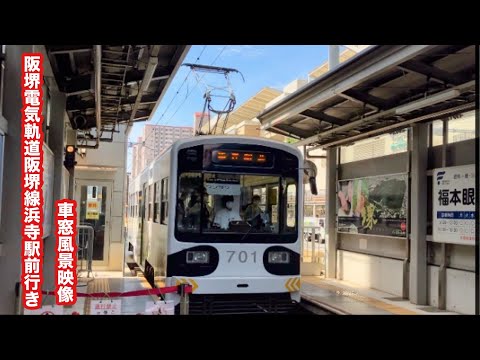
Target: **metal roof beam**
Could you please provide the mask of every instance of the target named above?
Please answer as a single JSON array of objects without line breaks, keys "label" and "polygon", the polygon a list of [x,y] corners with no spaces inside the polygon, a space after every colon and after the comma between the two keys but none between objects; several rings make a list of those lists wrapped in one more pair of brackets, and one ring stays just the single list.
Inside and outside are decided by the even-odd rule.
[{"label": "metal roof beam", "polygon": [[[171,74],[173,70],[173,66],[168,66],[166,67],[158,67],[155,71],[152,78],[152,81],[168,79]],[[141,81],[144,77],[145,71],[143,70],[130,70],[126,75],[125,79],[125,83],[129,85],[133,83]]]},{"label": "metal roof beam", "polygon": [[[83,110],[95,107],[95,101],[92,99],[86,101],[78,99],[71,99],[73,100],[67,99],[67,111],[76,110]],[[159,96],[151,95],[146,95],[141,98],[140,104],[148,104],[155,103]],[[126,105],[130,105],[135,104],[136,96],[131,96],[127,98],[122,97],[122,101],[120,106]],[[118,105],[117,103],[120,96],[110,96],[102,95],[102,99],[114,99],[111,101],[115,101],[115,106]],[[104,103],[108,103],[108,100],[105,100]]]},{"label": "metal roof beam", "polygon": [[273,127],[268,130],[265,131],[269,132],[285,136],[293,138],[299,140],[300,138],[298,135],[294,134],[276,127]]},{"label": "metal roof beam", "polygon": [[92,51],[92,47],[86,47],[88,48],[70,49],[62,50],[58,50],[50,51],[50,53],[55,55],[58,54],[71,54],[81,52],[90,52]]},{"label": "metal roof beam", "polygon": [[320,148],[326,149],[328,147],[345,145],[346,144],[373,136],[377,136],[386,133],[400,130],[406,128],[415,123],[419,122],[433,119],[444,116],[450,114],[454,114],[475,109],[475,103],[468,103],[470,104],[465,104],[452,108],[440,111],[436,113],[431,113],[420,117],[416,117],[412,119],[395,123],[391,125],[377,128],[373,128],[367,131],[368,132],[363,132],[355,136],[350,137],[347,139],[342,139],[330,142],[327,142],[317,146],[314,146],[312,150]]},{"label": "metal roof beam", "polygon": [[443,58],[447,53],[449,57],[451,55],[456,55],[460,52],[469,47],[473,45],[469,44],[471,45],[459,44],[461,45],[440,45],[436,47],[438,48],[421,57],[423,63],[431,64],[438,60],[439,59]]},{"label": "metal roof beam", "polygon": [[370,107],[374,107],[376,110],[381,109],[383,110],[387,108],[387,102],[384,100],[372,95],[368,94],[368,92],[359,91],[354,89],[350,89],[339,95],[340,96],[348,98],[354,101],[359,102],[366,105]]},{"label": "metal roof beam", "polygon": [[161,45],[153,45],[150,52],[149,57],[148,64],[146,69],[143,74],[143,78],[132,110],[131,112],[130,119],[127,123],[127,128],[130,123],[135,117],[139,109],[138,108],[144,93],[148,90],[158,63],[158,55]]},{"label": "metal roof beam", "polygon": [[323,121],[336,125],[341,126],[346,124],[349,122],[346,120],[342,119],[328,115],[323,112],[315,112],[311,110],[306,110],[302,112],[301,111],[300,115],[303,115],[309,118],[311,118],[319,121]]},{"label": "metal roof beam", "polygon": [[[304,139],[298,142],[298,146],[308,145],[309,144],[319,142],[324,139],[329,137],[334,134],[342,133],[356,128],[357,127],[369,124],[381,119],[382,118],[387,118],[395,115],[396,108],[392,108],[381,112],[378,112],[372,115],[365,118],[350,122],[344,126],[331,129]],[[447,90],[448,91],[454,89],[458,90],[462,92],[470,91],[475,85],[475,80],[469,82]],[[397,107],[401,107],[401,105]]]},{"label": "metal roof beam", "polygon": [[304,137],[302,138],[308,137],[312,134],[310,133],[312,132],[288,125],[284,124],[281,124],[277,125],[277,127],[278,129],[283,130],[288,133],[298,134],[296,135],[299,136]]},{"label": "metal roof beam", "polygon": [[409,72],[411,72],[425,76],[443,83],[454,85],[459,85],[469,80],[459,77],[446,71],[437,68],[433,66],[428,65],[420,61],[410,60],[398,66],[399,68]]},{"label": "metal roof beam", "polygon": [[391,81],[398,79],[403,76],[405,76],[405,71],[401,70],[397,68],[397,70],[392,69],[392,71],[378,78],[368,81],[366,81],[355,88],[359,91],[368,91],[375,88],[380,87],[385,84],[390,82]]},{"label": "metal roof beam", "polygon": [[72,78],[70,81],[67,81],[63,78],[59,79],[58,83],[60,91],[70,94],[82,91],[87,91],[91,89],[91,80],[92,76],[89,74],[83,75]]},{"label": "metal roof beam", "polygon": [[319,78],[283,99],[257,116],[262,124],[261,129],[268,130],[268,128],[280,123],[292,116],[331,99],[346,91],[359,85],[363,82],[367,81],[387,68],[397,66],[412,58],[433,48],[435,45],[400,45],[398,46],[390,46],[375,48],[368,50],[344,63],[334,70]]},{"label": "metal roof beam", "polygon": [[73,92],[66,93],[67,98],[68,97],[75,96],[83,94],[92,92],[91,90],[93,89],[84,89],[86,90],[82,90]]},{"label": "metal roof beam", "polygon": [[[154,114],[162,100],[172,80],[175,76],[178,70],[190,49],[192,45],[183,46],[179,45],[175,53],[172,57],[170,63],[175,64],[169,76],[161,90],[156,103],[152,110],[151,110],[150,114]],[[129,134],[130,128],[129,124],[128,122],[125,130],[125,134]],[[137,118],[141,116],[137,113],[133,118]],[[158,50],[152,49],[152,54]]]}]

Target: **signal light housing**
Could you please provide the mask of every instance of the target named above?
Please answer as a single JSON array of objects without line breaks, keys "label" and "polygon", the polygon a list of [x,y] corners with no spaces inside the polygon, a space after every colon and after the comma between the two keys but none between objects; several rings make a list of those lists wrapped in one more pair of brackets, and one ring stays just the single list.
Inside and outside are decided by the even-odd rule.
[{"label": "signal light housing", "polygon": [[74,167],[77,163],[75,160],[75,155],[76,149],[74,145],[67,145],[66,148],[65,155],[64,166],[69,170],[74,168]]}]

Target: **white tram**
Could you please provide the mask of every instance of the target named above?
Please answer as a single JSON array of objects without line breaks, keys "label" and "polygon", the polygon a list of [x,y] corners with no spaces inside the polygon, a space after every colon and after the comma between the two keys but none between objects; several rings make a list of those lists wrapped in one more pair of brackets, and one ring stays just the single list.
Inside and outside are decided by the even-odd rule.
[{"label": "white tram", "polygon": [[[191,313],[210,313],[249,312],[253,308],[280,310],[300,301],[300,254],[302,237],[304,164],[301,152],[295,147],[279,142],[241,136],[200,136],[178,141],[164,153],[156,158],[129,186],[128,241],[136,262],[152,286],[170,286],[184,281],[194,286],[190,302]],[[171,295],[178,305],[179,295]]]}]

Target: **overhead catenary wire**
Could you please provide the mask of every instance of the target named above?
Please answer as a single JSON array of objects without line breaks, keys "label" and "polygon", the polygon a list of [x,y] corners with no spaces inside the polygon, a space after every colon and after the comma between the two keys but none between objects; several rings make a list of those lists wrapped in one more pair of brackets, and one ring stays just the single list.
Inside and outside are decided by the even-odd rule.
[{"label": "overhead catenary wire", "polygon": [[[189,77],[192,73],[192,70],[190,70],[179,87],[164,111],[160,117],[153,125],[158,125],[158,124],[163,118],[175,99],[179,94],[182,88],[187,81]],[[195,61],[196,64],[200,59],[204,52],[207,46],[205,44],[200,53],[197,57]],[[147,137],[143,140],[145,141],[149,138],[152,133],[151,133],[147,135]]]},{"label": "overhead catenary wire", "polygon": [[[174,100],[178,95],[181,89],[186,82],[188,78],[192,73],[191,68],[187,75],[173,97],[165,110],[157,121],[152,125],[159,125],[160,121],[161,121]],[[195,85],[191,89],[186,95],[183,101],[173,114],[163,125],[166,125],[175,115],[191,94],[198,84],[198,79]],[[225,45],[219,53],[212,62],[211,65],[213,65],[220,57],[229,45]],[[195,64],[199,61],[202,55],[206,48],[206,44],[196,59]],[[144,143],[153,134],[152,130],[143,141]],[[132,165],[130,163],[130,168]]]},{"label": "overhead catenary wire", "polygon": [[[190,92],[188,93],[187,94],[184,100],[179,106],[170,118],[166,121],[164,125],[166,125],[176,114],[186,101],[193,91],[198,85],[199,84],[199,80],[197,80],[195,84],[192,88]],[[212,62],[210,65],[213,65],[219,58],[225,50],[229,45],[225,45],[218,55],[217,56]],[[205,74],[200,78],[201,81],[205,75]]]}]

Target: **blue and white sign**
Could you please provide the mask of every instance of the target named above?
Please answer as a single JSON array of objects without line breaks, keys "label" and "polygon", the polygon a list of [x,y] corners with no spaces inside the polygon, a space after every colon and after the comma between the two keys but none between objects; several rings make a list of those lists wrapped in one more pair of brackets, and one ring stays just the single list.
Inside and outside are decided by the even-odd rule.
[{"label": "blue and white sign", "polygon": [[209,195],[230,195],[235,196],[240,195],[241,191],[241,187],[240,184],[217,183],[216,183],[205,183],[205,187],[206,191]]},{"label": "blue and white sign", "polygon": [[475,245],[475,203],[476,199],[475,188],[475,165],[461,166],[435,169],[433,176],[433,241],[437,242],[458,244]]}]

